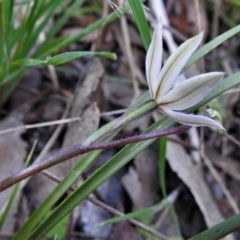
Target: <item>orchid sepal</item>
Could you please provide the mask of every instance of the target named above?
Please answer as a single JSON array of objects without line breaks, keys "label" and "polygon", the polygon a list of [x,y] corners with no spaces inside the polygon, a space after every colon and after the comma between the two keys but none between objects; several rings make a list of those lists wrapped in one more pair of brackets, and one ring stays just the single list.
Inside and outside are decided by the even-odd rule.
[{"label": "orchid sepal", "polygon": [[225,130],[221,124],[210,118],[203,116],[183,113],[179,111],[188,109],[201,101],[210,93],[213,88],[223,80],[224,73],[220,72],[205,73],[182,81],[183,77],[180,75],[183,68],[193,53],[199,45],[203,37],[203,32],[185,42],[170,56],[161,71],[162,57],[162,23],[160,22],[157,26],[154,32],[152,41],[148,50],[146,60],[146,73],[150,91],[150,94],[153,100],[158,104],[158,108],[165,114],[176,121],[191,126],[207,126],[220,129]]},{"label": "orchid sepal", "polygon": [[166,108],[161,108],[160,110],[166,115],[174,120],[183,124],[196,127],[203,126],[207,126],[211,128],[215,128],[225,130],[225,129],[219,122],[212,119],[211,118],[200,115],[188,114],[181,112],[174,111]]},{"label": "orchid sepal", "polygon": [[185,80],[175,85],[171,91],[164,96],[159,99],[156,100],[159,105],[161,106],[168,107],[173,110],[184,110],[189,108],[195,105],[204,99],[217,84],[222,81],[224,74],[225,73],[219,72],[210,72],[212,73],[207,73],[199,75],[196,76]]}]

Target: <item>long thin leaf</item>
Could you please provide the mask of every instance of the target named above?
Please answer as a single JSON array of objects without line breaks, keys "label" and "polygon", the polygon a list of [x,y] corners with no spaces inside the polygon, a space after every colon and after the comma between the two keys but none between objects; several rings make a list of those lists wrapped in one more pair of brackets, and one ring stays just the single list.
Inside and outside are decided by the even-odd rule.
[{"label": "long thin leaf", "polygon": [[228,39],[237,34],[240,32],[240,25],[237,25],[237,26],[225,32],[214,39],[199,49],[192,55],[183,69],[182,72],[186,71],[192,64],[196,62],[201,58],[214,49]]},{"label": "long thin leaf", "polygon": [[[39,58],[41,59],[48,56],[61,49],[78,40],[93,32],[108,24],[112,22],[116,19],[118,18],[118,17],[117,13],[114,12],[109,15],[102,18],[94,23],[93,23],[82,30],[78,33],[68,38],[67,38],[57,45],[56,45],[44,52],[37,51],[34,55],[33,57],[35,58]],[[128,11],[129,9],[129,5],[126,5],[120,10],[124,13]]]},{"label": "long thin leaf", "polygon": [[62,16],[57,21],[54,25],[50,32],[48,33],[44,42],[44,45],[49,43],[51,39],[55,36],[64,25],[67,21],[72,15],[73,11],[81,6],[85,1],[86,0],[77,0],[73,2],[71,6],[69,6]]},{"label": "long thin leaf", "polygon": [[12,63],[12,65],[13,67],[21,65],[22,66],[30,66],[49,65],[60,65],[78,58],[81,58],[87,56],[91,56],[95,55],[111,59],[111,60],[115,60],[116,59],[116,55],[108,52],[92,52],[88,51],[82,52],[78,51],[80,52],[66,52],[55,56],[48,59],[49,60],[31,59],[20,59]]},{"label": "long thin leaf", "polygon": [[140,218],[142,219],[151,218],[153,214],[154,214],[161,210],[166,206],[169,204],[169,200],[164,199],[159,203],[148,208],[141,209],[137,211],[117,217],[113,218],[96,225],[95,227],[100,227],[104,226],[108,224],[110,224],[127,220],[134,218]]},{"label": "long thin leaf", "polygon": [[1,66],[4,59],[4,54],[5,56],[4,49],[5,49],[4,42],[5,23],[3,22],[5,22],[4,7],[4,2],[0,2],[0,34],[1,32],[0,36],[0,77],[2,73],[3,75],[4,70],[2,69],[1,68],[3,66]]},{"label": "long thin leaf", "polygon": [[167,196],[166,187],[165,171],[166,165],[166,156],[165,158],[166,152],[167,138],[165,137],[161,137],[159,140],[159,170],[160,184],[163,195],[165,197]]},{"label": "long thin leaf", "polygon": [[142,2],[138,0],[128,0],[129,3],[133,12],[134,17],[137,23],[138,28],[140,32],[141,38],[143,42],[146,51],[147,51],[151,41],[151,38],[150,29],[149,29],[145,14],[143,9]]},{"label": "long thin leaf", "polygon": [[189,239],[190,240],[207,240],[205,239],[212,240],[217,240],[221,239],[231,233],[235,231],[240,229],[240,213],[239,213],[235,215],[212,227],[213,228],[208,229],[201,233]]},{"label": "long thin leaf", "polygon": [[[18,46],[18,48],[16,52],[15,59],[23,58],[27,56],[28,56],[29,53],[32,47],[36,43],[39,36],[48,23],[50,19],[54,16],[54,13],[59,6],[60,8],[60,5],[58,1],[50,1],[49,4],[39,6],[40,10],[44,9],[44,14],[41,19],[41,21],[39,24],[40,19],[39,19],[34,16],[31,18],[30,16],[26,25],[26,28],[27,32],[25,37],[24,39],[23,37],[21,42]],[[30,21],[29,19],[33,19],[32,18],[34,19]],[[35,13],[39,15],[41,14]]]}]

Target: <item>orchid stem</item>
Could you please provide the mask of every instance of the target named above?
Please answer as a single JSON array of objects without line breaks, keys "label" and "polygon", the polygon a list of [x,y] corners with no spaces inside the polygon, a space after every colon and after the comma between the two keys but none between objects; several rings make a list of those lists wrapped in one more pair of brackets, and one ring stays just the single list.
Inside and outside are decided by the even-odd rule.
[{"label": "orchid stem", "polygon": [[157,103],[154,101],[148,101],[135,110],[131,112],[127,115],[124,115],[118,118],[102,127],[98,130],[86,140],[83,144],[85,145],[89,145],[89,144],[97,141],[102,140],[109,134],[115,133],[117,131],[116,130],[120,129],[123,125],[130,121],[135,120],[133,119],[139,118],[145,115],[150,112],[154,111],[157,107]]},{"label": "orchid stem", "polygon": [[0,182],[0,192],[1,192],[10,187],[16,183],[48,168],[65,161],[81,154],[96,150],[103,149],[108,149],[117,147],[125,145],[132,143],[139,142],[150,139],[173,134],[179,134],[184,132],[190,129],[192,127],[185,125],[181,126],[163,130],[159,130],[148,133],[143,134],[122,139],[109,142],[101,143],[97,143],[89,144],[87,147],[80,143],[70,147],[64,150],[60,151],[52,156],[25,169]]}]

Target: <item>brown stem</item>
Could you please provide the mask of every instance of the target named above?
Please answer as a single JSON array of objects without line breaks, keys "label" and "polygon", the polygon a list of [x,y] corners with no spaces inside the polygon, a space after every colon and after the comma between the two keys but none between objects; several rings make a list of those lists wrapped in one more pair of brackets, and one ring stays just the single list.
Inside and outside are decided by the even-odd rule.
[{"label": "brown stem", "polygon": [[8,188],[18,182],[45,169],[49,168],[55,165],[72,158],[79,155],[95,150],[105,149],[109,149],[125,145],[136,142],[138,142],[167,135],[183,133],[192,127],[184,125],[183,126],[175,127],[169,129],[163,130],[159,130],[148,133],[143,134],[136,136],[129,137],[124,139],[117,140],[110,142],[106,143],[102,143],[92,144],[85,146],[80,143],[58,152],[52,156],[25,169],[24,169],[0,182],[0,192]]}]

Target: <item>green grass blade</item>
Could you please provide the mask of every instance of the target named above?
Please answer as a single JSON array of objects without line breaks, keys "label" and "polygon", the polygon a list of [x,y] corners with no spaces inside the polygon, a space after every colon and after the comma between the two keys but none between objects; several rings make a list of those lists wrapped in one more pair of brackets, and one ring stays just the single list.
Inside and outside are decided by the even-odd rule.
[{"label": "green grass blade", "polygon": [[6,46],[6,50],[7,56],[10,56],[10,49],[8,47],[8,39],[10,35],[9,32],[11,31],[12,27],[12,21],[13,9],[13,5],[14,1],[12,0],[8,0],[10,1],[5,1],[5,12],[4,10],[5,16],[5,32]]},{"label": "green grass blade", "polygon": [[0,2],[0,34],[1,32],[0,37],[0,68],[1,66],[0,70],[0,76],[4,73],[4,69],[1,69],[2,68],[2,64],[5,58],[5,43],[4,39],[5,31],[5,21],[4,6],[4,2]]},{"label": "green grass blade", "polygon": [[151,36],[150,31],[143,8],[142,3],[140,0],[128,0],[128,1],[130,5],[135,19],[137,23],[138,28],[146,51],[147,51],[151,41]]},{"label": "green grass blade", "polygon": [[152,217],[152,215],[163,209],[164,207],[168,205],[169,201],[165,199],[159,203],[148,208],[141,209],[137,211],[117,217],[111,219],[103,222],[95,226],[96,227],[100,227],[105,226],[105,225],[114,223],[128,220],[134,218],[148,219]]},{"label": "green grass blade", "polygon": [[[27,31],[27,19],[28,21],[27,15],[28,17],[27,12],[25,16],[22,20],[20,25],[16,28],[15,28],[12,26],[9,30],[8,36],[8,40],[7,45],[8,43],[8,49],[12,49],[20,44],[22,40],[20,39],[24,38]],[[18,17],[17,15],[20,13],[16,12],[15,12],[13,16],[13,19],[19,18]]]},{"label": "green grass blade", "polygon": [[[17,59],[27,57],[31,49],[32,45],[33,47],[36,43],[40,33],[41,33],[46,26],[49,21],[54,15],[54,13],[59,6],[59,5],[58,1],[50,1],[50,3],[45,6],[41,5],[40,9],[44,7],[44,14],[41,19],[41,23],[37,25],[37,20],[35,20],[35,16],[30,16],[27,20],[27,22],[25,28],[27,32],[19,45],[14,58]],[[32,18],[34,19],[30,21],[29,19],[33,19]]]},{"label": "green grass blade", "polygon": [[64,25],[72,15],[73,11],[80,7],[84,2],[86,0],[75,0],[72,5],[67,8],[67,9],[57,22],[56,22],[51,30],[47,36],[44,42],[44,45],[48,43],[59,31]]},{"label": "green grass blade", "polygon": [[44,60],[34,59],[29,58],[25,59],[21,59],[14,61],[11,65],[12,68],[18,66],[22,66],[31,67],[35,66],[44,65],[45,63],[45,61]]},{"label": "green grass blade", "polygon": [[[52,214],[39,225],[28,237],[28,239],[40,239],[65,216],[71,211],[80,203],[91,193],[104,182],[115,173],[130,161],[134,157],[152,143],[155,140],[153,139],[142,142],[128,145],[125,147],[106,163],[100,168],[91,176],[78,188],[70,195],[54,210]],[[240,73],[237,73],[227,78],[220,84],[200,103],[195,107],[190,109],[193,111],[196,107],[200,107],[219,95],[224,92],[240,83]],[[148,132],[158,129],[165,129],[171,127],[175,122],[165,117],[160,120],[147,129],[147,133]]]},{"label": "green grass blade", "polygon": [[116,58],[116,55],[112,53],[106,52],[90,52],[85,51],[87,52],[68,52],[61,54],[58,55],[49,59],[46,61],[46,65],[57,65],[65,63],[75,59],[87,56],[91,56],[95,55],[107,58],[113,60],[117,59]]},{"label": "green grass blade", "polygon": [[[34,3],[30,10],[29,16],[28,14],[27,17],[27,24],[26,31],[30,32],[34,29],[33,28],[40,16],[38,16],[38,12],[43,8],[44,4],[44,0],[37,0],[39,1],[34,1]],[[51,0],[50,2],[52,2]]]},{"label": "green grass blade", "polygon": [[235,215],[212,227],[213,228],[208,229],[201,233],[189,239],[190,240],[217,240],[221,239],[227,235],[235,231],[240,229],[240,213],[239,213]]},{"label": "green grass blade", "polygon": [[[41,59],[48,56],[61,49],[82,38],[106,25],[112,22],[116,19],[118,18],[118,16],[116,12],[114,12],[104,17],[94,23],[93,23],[82,30],[78,33],[68,38],[67,38],[58,44],[49,49],[44,52],[38,51],[34,54],[34,58],[38,58]],[[124,13],[128,11],[129,9],[129,5],[126,5],[120,10]]]},{"label": "green grass blade", "polygon": [[43,218],[48,212],[57,202],[69,188],[82,174],[97,157],[101,152],[100,149],[99,151],[95,151],[88,154],[83,157],[78,163],[76,167],[70,171],[68,173],[66,176],[58,186],[52,191],[41,205],[37,208],[26,222],[16,234],[13,238],[13,240],[17,240],[26,239],[32,231],[40,222]]},{"label": "green grass blade", "polygon": [[23,1],[19,1],[13,5],[15,5],[15,6],[28,4],[34,1],[35,0],[21,0]]},{"label": "green grass blade", "polygon": [[116,59],[116,55],[112,53],[106,52],[95,52],[85,51],[83,52],[77,51],[75,52],[66,52],[55,56],[48,59],[49,60],[31,59],[32,58],[24,59],[20,59],[12,63],[12,67],[15,67],[20,65],[23,66],[27,66],[29,67],[43,65],[58,65],[63,64],[76,59],[88,56],[92,56],[94,55],[104,57],[109,59],[114,60]]},{"label": "green grass blade", "polygon": [[237,34],[240,32],[240,25],[237,25],[237,26],[225,32],[214,39],[199,49],[191,56],[186,65],[183,69],[182,72],[186,71],[190,66],[208,53],[214,49],[228,39]]},{"label": "green grass blade", "polygon": [[159,140],[159,172],[160,184],[163,195],[165,197],[167,196],[166,187],[165,175],[166,165],[166,152],[167,138],[165,137],[161,137]]},{"label": "green grass blade", "polygon": [[15,88],[20,81],[21,79],[21,77],[25,69],[23,68],[18,68],[17,70],[10,74],[5,78],[4,78],[2,83],[0,83],[0,106],[1,106],[10,94]]}]

